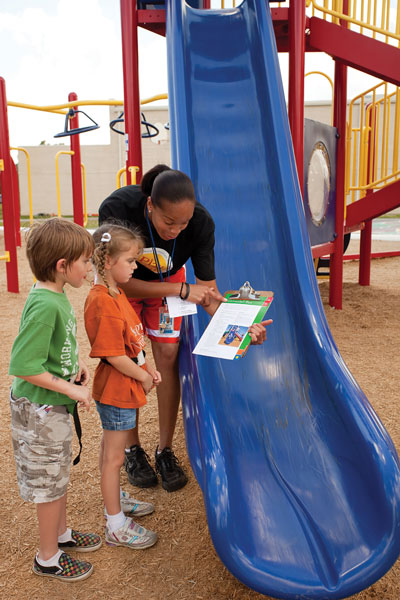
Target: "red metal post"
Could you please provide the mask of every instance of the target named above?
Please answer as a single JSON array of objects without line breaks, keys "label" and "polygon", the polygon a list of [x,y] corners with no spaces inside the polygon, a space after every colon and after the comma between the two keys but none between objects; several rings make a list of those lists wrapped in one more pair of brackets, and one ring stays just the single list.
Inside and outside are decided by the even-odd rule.
[{"label": "red metal post", "polygon": [[[330,281],[329,304],[337,309],[342,309],[343,273],[344,222],[345,206],[345,176],[346,154],[346,122],[347,100],[347,66],[335,60],[334,103],[334,125],[337,129],[338,133],[338,138],[336,158],[336,205],[335,226],[336,236],[334,253],[330,255]],[[343,11],[346,15],[348,11],[348,0],[343,0]],[[347,27],[346,21],[341,22],[342,27]]]},{"label": "red metal post", "polygon": [[129,167],[137,166],[139,169],[136,176],[136,182],[140,182],[142,175],[141,121],[140,110],[139,76],[138,65],[138,28],[137,3],[132,0],[120,0],[122,43],[124,88],[124,109],[125,131],[127,183],[130,184],[132,181]]},{"label": "red metal post", "polygon": [[3,162],[0,172],[2,193],[2,201],[4,232],[5,248],[9,253],[10,257],[10,261],[6,262],[7,288],[9,292],[19,293],[18,271],[15,228],[14,205],[13,183],[12,162],[10,152],[7,101],[6,96],[5,80],[0,76],[0,158]]},{"label": "red metal post", "polygon": [[[73,207],[73,214],[74,222],[82,226],[84,225],[83,204],[82,175],[81,170],[81,158],[79,133],[78,134],[70,136],[70,148],[74,153],[71,157],[71,171],[72,185]],[[70,129],[74,129],[79,127],[79,121],[77,113],[70,120]],[[72,92],[68,95],[68,101],[71,102],[76,101],[78,98],[76,93]]]},{"label": "red metal post", "polygon": [[289,88],[288,111],[293,143],[295,157],[301,192],[303,192],[303,168],[304,146],[304,92],[305,48],[305,0],[290,1],[289,12]]}]

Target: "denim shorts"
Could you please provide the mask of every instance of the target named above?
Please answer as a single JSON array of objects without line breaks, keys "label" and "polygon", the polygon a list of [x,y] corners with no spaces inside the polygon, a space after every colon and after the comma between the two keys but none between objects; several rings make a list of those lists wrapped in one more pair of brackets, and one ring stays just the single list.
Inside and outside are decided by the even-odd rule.
[{"label": "denim shorts", "polygon": [[136,424],[136,408],[121,408],[95,401],[97,410],[99,414],[103,429],[114,431],[135,429]]}]

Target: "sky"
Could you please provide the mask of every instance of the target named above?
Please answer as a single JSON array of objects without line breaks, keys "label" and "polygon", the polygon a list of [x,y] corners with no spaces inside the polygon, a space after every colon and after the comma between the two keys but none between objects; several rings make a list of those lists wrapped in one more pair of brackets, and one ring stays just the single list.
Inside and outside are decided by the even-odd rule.
[{"label": "sky", "polygon": [[[120,22],[120,0],[0,0],[0,75],[6,80],[7,101],[38,105],[60,104],[67,101],[69,92],[75,91],[79,98],[87,100],[123,99],[123,85]],[[43,141],[50,144],[59,143],[53,136],[64,129],[64,116],[17,108],[9,107],[10,145],[15,146],[36,145]],[[158,35],[139,28],[139,62],[140,94],[142,99],[167,92],[167,68],[165,39]],[[102,144],[109,143],[108,108],[81,107],[100,124],[102,128],[84,135],[83,144]],[[313,75],[306,78],[305,93],[306,100],[331,100],[331,88],[327,79]],[[306,57],[306,71],[319,70],[333,78],[334,64],[330,58],[318,53],[308,53]],[[348,78],[348,93],[351,98],[365,90],[378,80],[352,70]],[[287,70],[287,55],[280,55],[283,81],[286,88]],[[80,115],[80,125],[84,125],[84,117]]]},{"label": "sky", "polygon": [[[75,91],[79,98],[102,100],[114,99],[123,100],[123,82],[119,0],[0,0],[0,74],[6,81],[7,100],[42,106],[67,102],[69,92]],[[10,144],[14,146],[39,144],[43,139],[48,143],[60,143],[53,136],[64,129],[64,116],[9,107]],[[139,33],[140,57],[140,79],[141,97],[146,98],[161,93],[167,93],[166,39],[140,28]],[[101,129],[86,134],[84,143],[109,143],[108,108],[81,107],[101,125]],[[80,116],[80,125],[84,124],[84,117]]]}]

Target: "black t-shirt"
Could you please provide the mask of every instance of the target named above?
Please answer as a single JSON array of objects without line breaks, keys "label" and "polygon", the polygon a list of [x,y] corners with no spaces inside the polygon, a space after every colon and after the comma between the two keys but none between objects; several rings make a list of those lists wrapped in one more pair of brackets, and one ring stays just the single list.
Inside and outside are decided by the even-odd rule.
[{"label": "black t-shirt", "polygon": [[[205,281],[215,280],[214,253],[214,231],[215,227],[212,217],[201,203],[196,203],[193,216],[188,225],[177,237],[172,262],[172,269],[170,257],[173,247],[174,240],[162,240],[151,223],[152,232],[162,273],[164,274],[169,262],[170,274],[174,274],[191,258],[195,275],[199,279]],[[108,220],[116,219],[128,225],[134,225],[139,228],[145,240],[145,246],[142,257],[138,260],[138,266],[132,277],[146,281],[159,279],[157,267],[154,259],[152,243],[145,215],[146,198],[138,185],[129,185],[115,191],[103,201],[99,209],[99,225]]]}]

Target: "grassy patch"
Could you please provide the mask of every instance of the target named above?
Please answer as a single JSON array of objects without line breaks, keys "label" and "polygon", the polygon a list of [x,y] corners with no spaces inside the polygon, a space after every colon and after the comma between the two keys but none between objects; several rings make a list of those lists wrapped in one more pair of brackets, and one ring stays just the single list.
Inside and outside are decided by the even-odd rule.
[{"label": "grassy patch", "polygon": [[[98,226],[98,215],[91,215],[87,217],[87,221],[86,228],[91,229],[96,229]],[[27,228],[30,224],[30,220],[29,215],[20,215],[20,224],[21,228]],[[58,215],[54,214],[50,214],[40,213],[33,216],[34,221],[39,220],[44,220]],[[0,203],[0,226],[3,226],[3,215],[2,206]],[[73,215],[63,215],[63,218],[71,220],[73,219]]]}]

